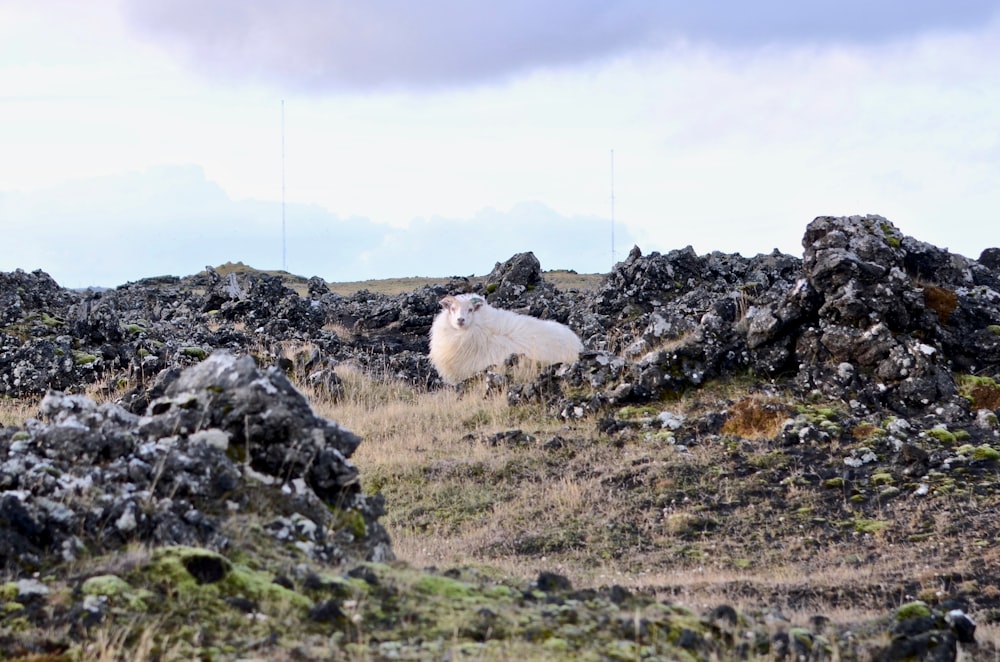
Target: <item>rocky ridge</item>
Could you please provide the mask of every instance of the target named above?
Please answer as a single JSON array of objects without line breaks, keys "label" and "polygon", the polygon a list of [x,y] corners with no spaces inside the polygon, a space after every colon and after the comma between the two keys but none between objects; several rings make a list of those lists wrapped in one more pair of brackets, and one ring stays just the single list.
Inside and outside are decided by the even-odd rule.
[{"label": "rocky ridge", "polygon": [[[801,484],[839,493],[868,516],[900,494],[954,490],[958,479],[984,510],[997,503],[1000,354],[1000,249],[987,249],[976,261],[912,239],[881,216],[819,217],[805,229],[803,259],[777,253],[749,258],[718,253],[698,256],[691,248],[644,256],[636,247],[596,291],[560,291],[546,281],[536,258],[527,252],[498,265],[482,285],[459,279],[393,297],[364,291],[348,297],[332,294],[318,278],[302,296],[272,277],[222,277],[211,269],[194,277],[149,279],[104,291],[66,291],[43,272],[0,274],[0,389],[9,398],[43,397],[38,420],[0,430],[0,560],[17,582],[13,598],[19,605],[41,605],[30,578],[86,556],[112,554],[135,544],[225,554],[248,526],[317,563],[348,570],[392,559],[379,497],[364,495],[349,457],[360,439],[315,415],[285,374],[337,394],[344,363],[425,389],[443,388],[426,358],[426,336],[441,296],[475,290],[496,305],[567,323],[582,336],[587,351],[573,366],[552,366],[527,384],[501,383],[512,406],[540,402],[553,417],[594,423],[611,440],[665,430],[671,446],[694,446],[722,437],[738,439],[773,407],[776,444],[811,467]],[[889,658],[953,659],[960,646],[974,643],[964,613],[1000,614],[991,590],[978,590],[894,613],[896,638],[881,652]],[[720,380],[751,380],[759,397],[686,419],[633,414]],[[800,659],[822,659],[834,641],[842,656],[863,655],[853,642],[817,628],[784,639],[768,636],[741,654],[794,654]],[[531,588],[520,600],[578,604],[587,598],[558,583]],[[780,391],[793,393],[800,402],[843,403],[836,417],[816,414],[820,407],[794,412],[765,397]],[[703,629],[720,618],[709,614],[685,636],[696,659],[720,653]],[[118,404],[98,405],[78,394],[89,384],[117,394]],[[975,539],[991,546],[998,538],[997,527],[980,516]],[[114,601],[91,600],[86,614],[98,621]],[[187,565],[226,565],[184,552]],[[343,596],[329,608],[343,620]],[[844,457],[827,458],[839,443]]]}]

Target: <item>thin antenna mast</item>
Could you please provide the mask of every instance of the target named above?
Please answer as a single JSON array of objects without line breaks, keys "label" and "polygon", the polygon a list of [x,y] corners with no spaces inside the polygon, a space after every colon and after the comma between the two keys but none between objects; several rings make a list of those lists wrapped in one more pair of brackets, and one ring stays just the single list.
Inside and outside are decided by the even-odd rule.
[{"label": "thin antenna mast", "polygon": [[282,270],[287,272],[286,261],[286,227],[285,182],[285,124],[284,101],[282,98],[281,103],[281,208],[282,230]]},{"label": "thin antenna mast", "polygon": [[615,204],[614,181],[614,148],[611,151],[611,248],[612,270],[616,262],[615,241]]}]

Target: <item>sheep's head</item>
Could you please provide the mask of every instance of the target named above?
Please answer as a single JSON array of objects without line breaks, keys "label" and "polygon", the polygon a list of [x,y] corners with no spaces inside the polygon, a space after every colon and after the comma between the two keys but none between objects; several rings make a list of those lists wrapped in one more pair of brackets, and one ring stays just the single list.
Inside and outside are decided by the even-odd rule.
[{"label": "sheep's head", "polygon": [[441,300],[440,304],[443,310],[447,311],[449,323],[454,328],[458,330],[466,330],[473,324],[474,318],[474,313],[480,309],[485,303],[484,299],[478,295],[464,294],[455,296],[448,296]]}]

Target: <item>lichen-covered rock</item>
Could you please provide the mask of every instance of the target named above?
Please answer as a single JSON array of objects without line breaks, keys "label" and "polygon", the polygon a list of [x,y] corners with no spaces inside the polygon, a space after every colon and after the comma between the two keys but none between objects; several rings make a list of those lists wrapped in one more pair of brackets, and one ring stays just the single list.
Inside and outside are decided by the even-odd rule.
[{"label": "lichen-covered rock", "polygon": [[543,285],[543,280],[540,262],[532,252],[518,254],[503,263],[496,263],[494,270],[486,277],[486,291],[493,296],[491,301],[500,304],[507,304],[516,299],[527,290]]},{"label": "lichen-covered rock", "polygon": [[[199,364],[173,376],[142,417],[114,404],[97,405],[86,397],[50,391],[40,403],[41,418],[29,420],[23,429],[5,428],[0,435],[0,520],[0,565],[15,573],[28,573],[80,555],[84,550],[92,554],[132,543],[197,545],[225,550],[232,532],[229,521],[252,515],[269,522],[298,517],[297,533],[288,540],[314,557],[334,564],[393,558],[387,535],[379,523],[381,499],[362,495],[357,470],[348,460],[360,439],[334,423],[316,416],[305,399],[275,367],[261,372],[251,358],[217,352]],[[273,502],[275,511],[257,506]]]}]

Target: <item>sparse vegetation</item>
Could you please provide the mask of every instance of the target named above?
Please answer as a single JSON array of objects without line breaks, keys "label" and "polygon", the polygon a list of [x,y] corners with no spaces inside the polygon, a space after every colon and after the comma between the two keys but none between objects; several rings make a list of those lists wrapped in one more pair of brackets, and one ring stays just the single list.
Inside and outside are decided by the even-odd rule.
[{"label": "sparse vegetation", "polygon": [[752,395],[735,402],[729,410],[729,415],[722,429],[724,434],[750,439],[770,439],[775,437],[783,424],[788,419],[792,412],[791,406],[774,398]]},{"label": "sparse vegetation", "polygon": [[924,284],[923,290],[925,305],[936,313],[941,324],[943,325],[947,324],[952,314],[958,306],[959,301],[956,293],[952,290],[938,286]]},{"label": "sparse vegetation", "polygon": [[[409,292],[426,285],[446,284],[455,278],[464,278],[458,275],[450,277],[435,278],[429,277],[410,277],[327,283],[329,290],[340,295],[347,296],[363,290],[390,295]],[[551,270],[544,273],[544,278],[562,290],[593,290],[601,286],[606,278],[606,274],[582,274],[566,270]],[[282,271],[259,271],[240,262],[235,263],[229,262],[215,268],[220,275],[226,277],[229,273],[246,274],[256,274],[263,273],[281,278],[283,282],[301,295],[306,293],[309,279]],[[465,275],[471,285],[485,282],[486,276]]]},{"label": "sparse vegetation", "polygon": [[959,393],[969,399],[975,409],[982,409],[995,410],[1000,409],[1000,384],[988,377],[972,375],[960,375],[958,379]]},{"label": "sparse vegetation", "polygon": [[[510,407],[505,390],[474,381],[456,389],[427,390],[361,361],[336,364],[337,391],[309,381],[305,367],[320,350],[312,342],[294,340],[250,349],[264,364],[281,363],[316,411],[364,439],[352,457],[365,492],[385,496],[385,524],[399,563],[369,563],[344,572],[274,542],[267,523],[250,512],[227,519],[227,549],[218,552],[182,547],[128,548],[113,557],[81,559],[40,575],[56,609],[86,599],[110,606],[108,620],[70,632],[39,632],[37,639],[53,647],[8,649],[6,643],[31,641],[30,604],[19,602],[17,584],[0,580],[0,612],[11,614],[0,631],[1,659],[160,660],[303,659],[725,659],[738,643],[744,659],[772,659],[782,636],[805,659],[851,659],[850,646],[863,639],[886,644],[895,622],[924,617],[954,601],[977,604],[981,650],[993,655],[1000,640],[1000,586],[995,576],[1000,453],[985,431],[973,436],[959,425],[895,434],[883,411],[872,411],[813,392],[803,397],[745,376],[721,379],[637,405],[624,400],[595,413],[565,419],[539,400]],[[1000,408],[1000,389],[991,378],[962,376],[958,391],[978,409]],[[37,401],[6,400],[0,407],[0,424],[17,425],[37,413]],[[363,517],[331,507],[337,530],[360,537],[366,533]],[[132,385],[120,380],[87,389],[92,398],[114,400]],[[201,346],[181,345],[173,350],[194,362],[208,354]],[[706,641],[732,645],[716,655],[704,655]],[[431,279],[411,279],[393,286],[408,290]],[[925,448],[948,458],[930,466]],[[122,328],[132,335],[146,332],[139,323]]]}]

